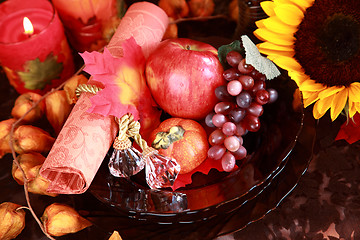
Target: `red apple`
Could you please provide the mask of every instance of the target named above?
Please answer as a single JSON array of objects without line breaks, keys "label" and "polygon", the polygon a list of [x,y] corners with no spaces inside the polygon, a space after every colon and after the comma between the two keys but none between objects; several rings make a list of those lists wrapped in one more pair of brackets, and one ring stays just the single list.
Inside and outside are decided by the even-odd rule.
[{"label": "red apple", "polygon": [[168,39],[161,42],[157,48],[149,57],[146,64],[146,76],[149,87],[154,98],[158,105],[166,112],[174,117],[194,119],[203,119],[208,113],[212,111],[214,106],[218,101],[215,95],[215,90],[218,86],[226,84],[222,76],[223,68],[218,58],[216,49],[212,46],[206,43],[184,38],[177,38],[175,39]]}]

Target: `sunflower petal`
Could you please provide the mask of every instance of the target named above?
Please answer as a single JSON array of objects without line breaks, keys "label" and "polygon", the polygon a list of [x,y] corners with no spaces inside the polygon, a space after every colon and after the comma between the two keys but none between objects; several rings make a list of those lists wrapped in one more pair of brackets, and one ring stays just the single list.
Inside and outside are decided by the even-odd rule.
[{"label": "sunflower petal", "polygon": [[297,5],[300,9],[304,11],[313,4],[312,3],[312,2],[308,0],[292,0],[290,1]]},{"label": "sunflower petal", "polygon": [[312,92],[306,91],[302,91],[303,98],[305,99],[309,98],[315,94],[318,95],[318,92]]},{"label": "sunflower petal", "polygon": [[319,94],[319,98],[321,99],[329,97],[330,95],[334,95],[340,91],[341,91],[346,87],[342,86],[341,87],[335,86],[331,86],[333,87],[329,87],[325,89],[320,93]]},{"label": "sunflower petal", "polygon": [[333,96],[329,96],[329,97],[324,99],[320,99],[316,102],[314,106],[313,111],[314,118],[318,119],[322,117],[328,110],[331,106],[331,104],[333,100]]},{"label": "sunflower petal", "polygon": [[276,5],[287,4],[291,1],[289,0],[273,0],[275,4]]},{"label": "sunflower petal", "polygon": [[275,14],[274,10],[275,6],[275,3],[272,1],[264,1],[260,3],[260,5],[265,13],[269,16],[274,16]]},{"label": "sunflower petal", "polygon": [[334,96],[332,95],[328,97],[323,99],[320,99],[316,102],[317,108],[320,114],[324,115],[326,111],[332,107],[333,100]]},{"label": "sunflower petal", "polygon": [[314,3],[316,1],[314,0],[303,0],[306,2],[309,4],[310,4],[311,7]]},{"label": "sunflower petal", "polygon": [[352,102],[350,98],[349,99],[349,117],[351,118],[355,115],[357,111],[356,106],[356,104],[360,105],[359,103]]},{"label": "sunflower petal", "polygon": [[271,59],[274,63],[280,67],[289,71],[294,71],[301,72],[303,71],[301,66],[294,58],[285,56],[276,56],[276,58],[272,59]]},{"label": "sunflower petal", "polygon": [[266,28],[264,24],[264,21],[267,19],[262,19],[257,21],[256,20],[255,24],[257,27],[258,28]]},{"label": "sunflower petal", "polygon": [[293,50],[289,51],[282,51],[270,49],[258,47],[258,50],[262,53],[266,55],[276,55],[289,57],[293,57],[295,53]]},{"label": "sunflower petal", "polygon": [[339,115],[344,108],[346,104],[348,96],[348,89],[346,88],[334,95],[331,105],[331,111],[330,109],[331,117],[332,121],[334,121]]},{"label": "sunflower petal", "polygon": [[289,25],[280,20],[279,17],[275,16],[273,16],[266,19],[265,19],[263,23],[266,28],[276,33],[284,34],[288,34],[293,35],[297,30],[297,28]]},{"label": "sunflower petal", "polygon": [[302,85],[305,81],[310,80],[309,76],[305,74],[298,72],[288,72],[288,74],[292,80],[293,79],[298,85],[298,86]]},{"label": "sunflower petal", "polygon": [[320,112],[317,105],[319,103],[317,102],[316,102],[313,108],[313,115],[315,119],[320,119],[326,112],[327,111],[323,112]]},{"label": "sunflower petal", "polygon": [[354,106],[355,107],[357,112],[360,113],[360,103],[355,103]]},{"label": "sunflower petal", "polygon": [[358,87],[353,83],[352,83],[349,88],[349,99],[350,99],[355,102],[360,102],[360,87]]},{"label": "sunflower petal", "polygon": [[257,44],[257,47],[260,48],[276,50],[281,51],[292,51],[294,50],[292,46],[282,46],[278,45],[268,42],[265,42]]},{"label": "sunflower petal", "polygon": [[253,32],[256,37],[263,41],[267,41],[277,45],[292,46],[295,40],[293,36],[291,36],[275,33],[265,28],[258,28]]},{"label": "sunflower petal", "polygon": [[[305,99],[304,97],[304,102],[303,100],[304,106],[305,108],[309,106],[315,102],[320,98],[318,98],[318,94],[316,91],[315,93],[311,93],[311,95],[308,95],[310,96]],[[305,92],[302,92],[303,94],[303,96]],[[309,92],[305,93],[308,94]]]},{"label": "sunflower petal", "polygon": [[305,91],[316,92],[321,91],[327,88],[325,87],[327,86],[322,85],[324,84],[317,83],[313,80],[308,80],[306,81],[305,81],[301,84],[300,89],[301,91]]},{"label": "sunflower petal", "polygon": [[304,17],[304,13],[297,7],[295,5],[289,4],[283,4],[275,7],[274,9],[276,16],[278,16],[280,20],[289,25],[295,26],[297,27],[302,21]]}]

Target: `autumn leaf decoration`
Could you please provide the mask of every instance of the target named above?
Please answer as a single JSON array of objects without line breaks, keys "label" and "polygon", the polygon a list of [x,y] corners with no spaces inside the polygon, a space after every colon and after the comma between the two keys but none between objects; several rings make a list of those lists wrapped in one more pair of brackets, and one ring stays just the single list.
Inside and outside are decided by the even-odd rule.
[{"label": "autumn leaf decoration", "polygon": [[57,57],[50,53],[42,63],[39,58],[32,60],[26,62],[24,66],[24,71],[19,71],[18,74],[21,80],[24,84],[25,88],[32,90],[39,89],[44,89],[47,84],[51,84],[51,80],[60,78],[60,75],[63,69],[63,63],[57,62]]},{"label": "autumn leaf decoration", "polygon": [[350,144],[352,144],[360,140],[360,114],[358,113],[356,113],[353,118],[347,119],[349,120],[344,123],[343,123],[335,139],[336,140],[344,140],[348,142]]},{"label": "autumn leaf decoration", "polygon": [[97,52],[86,52],[81,55],[85,63],[84,71],[88,72],[95,80],[105,87],[90,98],[92,105],[88,112],[100,114],[104,116],[111,115],[120,118],[124,115],[129,113],[133,115],[135,121],[140,120],[142,131],[150,130],[154,125],[158,124],[161,111],[156,108],[150,92],[147,86],[144,74],[145,64],[145,58],[140,47],[133,38],[129,38],[122,43],[123,55],[121,58],[113,57],[105,46],[103,53]]}]

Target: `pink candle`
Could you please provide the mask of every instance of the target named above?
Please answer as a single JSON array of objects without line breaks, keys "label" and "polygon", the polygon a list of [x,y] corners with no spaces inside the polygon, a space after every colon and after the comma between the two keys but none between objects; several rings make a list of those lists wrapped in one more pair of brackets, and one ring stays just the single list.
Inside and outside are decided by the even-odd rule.
[{"label": "pink candle", "polygon": [[[9,0],[0,4],[0,62],[11,84],[19,93],[23,93],[31,91],[43,94],[52,88],[56,87],[71,76],[74,72],[73,58],[66,38],[62,24],[50,1],[44,0],[23,1],[21,0]],[[33,27],[33,32],[26,34],[24,29],[23,21],[26,16],[29,19]]]}]

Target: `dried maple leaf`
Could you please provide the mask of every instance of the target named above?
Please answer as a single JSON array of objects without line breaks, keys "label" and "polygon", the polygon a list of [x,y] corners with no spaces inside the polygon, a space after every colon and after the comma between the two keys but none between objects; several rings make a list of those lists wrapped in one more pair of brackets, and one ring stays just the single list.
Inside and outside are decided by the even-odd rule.
[{"label": "dried maple leaf", "polygon": [[63,64],[57,62],[57,57],[50,53],[42,63],[39,58],[32,60],[26,62],[24,66],[24,71],[19,71],[18,74],[23,82],[25,83],[24,87],[31,90],[40,89],[44,89],[46,85],[51,83],[51,80],[59,78],[61,73],[63,69]]},{"label": "dried maple leaf", "polygon": [[360,141],[360,114],[358,113],[354,115],[355,116],[351,119],[350,119],[342,125],[335,139],[336,140],[344,139],[345,140],[349,143],[351,144],[357,142],[359,139]]},{"label": "dried maple leaf", "polygon": [[221,161],[215,160],[208,158],[203,162],[203,163],[196,168],[190,172],[185,174],[179,174],[172,187],[173,190],[175,190],[181,187],[186,187],[184,186],[192,183],[192,175],[197,172],[203,173],[203,174],[207,175],[211,169],[215,169],[221,172],[223,172],[224,171],[221,164]]},{"label": "dried maple leaf", "polygon": [[111,115],[120,118],[125,114],[130,113],[133,115],[135,120],[140,120],[142,134],[148,135],[144,133],[150,131],[159,124],[160,112],[155,106],[153,99],[147,86],[144,74],[145,64],[145,58],[140,47],[133,38],[129,38],[122,43],[123,55],[121,58],[113,57],[106,47],[103,53],[95,52],[90,53],[86,52],[81,55],[85,62],[85,66],[84,70],[91,74],[94,80],[102,84],[104,88],[91,98],[92,107],[88,111],[93,113],[97,113],[106,116]]}]

